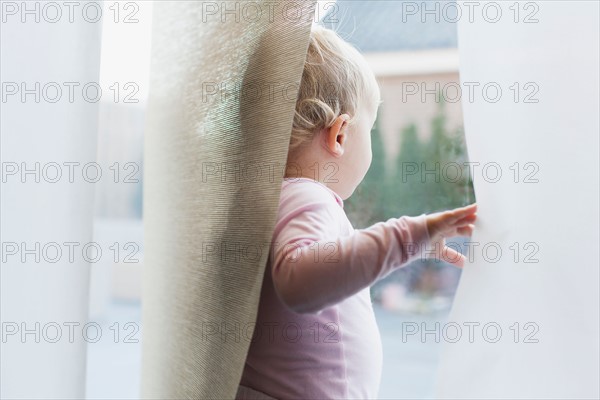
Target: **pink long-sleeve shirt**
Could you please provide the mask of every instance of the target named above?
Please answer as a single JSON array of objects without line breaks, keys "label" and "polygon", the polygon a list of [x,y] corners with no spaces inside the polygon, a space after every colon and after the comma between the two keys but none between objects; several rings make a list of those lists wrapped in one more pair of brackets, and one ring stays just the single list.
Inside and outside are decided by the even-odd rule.
[{"label": "pink long-sleeve shirt", "polygon": [[311,399],[377,398],[382,366],[382,351],[380,337],[372,306],[369,288],[373,283],[418,257],[430,240],[424,216],[394,218],[359,231],[353,228],[343,209],[343,201],[337,194],[321,183],[307,178],[295,178],[283,180],[277,219],[269,260],[264,276],[256,324],[236,398],[241,399],[290,399],[294,398]]}]

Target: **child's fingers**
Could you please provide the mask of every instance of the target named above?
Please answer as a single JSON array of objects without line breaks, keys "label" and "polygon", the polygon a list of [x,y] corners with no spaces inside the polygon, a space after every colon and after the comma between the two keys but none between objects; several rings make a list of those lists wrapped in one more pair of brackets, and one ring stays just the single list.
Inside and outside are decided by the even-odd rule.
[{"label": "child's fingers", "polygon": [[476,214],[471,214],[464,217],[456,222],[455,225],[460,226],[467,225],[467,224],[475,222],[477,218],[477,214],[475,213]]},{"label": "child's fingers", "polygon": [[462,216],[474,213],[477,211],[477,205],[478,204],[474,203],[473,204],[459,208],[458,208],[454,210],[457,214],[458,215]]},{"label": "child's fingers", "polygon": [[466,226],[464,226],[457,228],[457,233],[461,236],[472,236],[474,230],[474,226],[473,224],[469,224]]},{"label": "child's fingers", "polygon": [[474,203],[469,205],[452,210],[456,215],[460,215],[462,216],[467,215],[473,213],[477,211],[477,203]]},{"label": "child's fingers", "polygon": [[473,214],[477,211],[477,205],[478,204],[474,203],[473,204],[463,207],[452,210],[449,218],[452,223],[454,223],[458,221],[466,216]]},{"label": "child's fingers", "polygon": [[458,268],[463,268],[465,261],[466,257],[452,248],[446,246],[443,250],[441,255],[441,259],[449,263]]}]

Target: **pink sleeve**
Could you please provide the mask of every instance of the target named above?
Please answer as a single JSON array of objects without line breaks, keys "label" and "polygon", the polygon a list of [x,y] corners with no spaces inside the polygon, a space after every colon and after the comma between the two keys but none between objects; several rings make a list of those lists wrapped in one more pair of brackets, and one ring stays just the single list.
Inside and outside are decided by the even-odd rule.
[{"label": "pink sleeve", "polygon": [[341,228],[347,221],[340,206],[332,199],[321,198],[315,202],[287,211],[282,222],[284,226],[276,236],[273,254],[272,275],[274,286],[278,295],[284,304],[297,313],[317,313],[357,293],[397,269],[418,258],[425,248],[430,239],[427,231],[425,214],[415,217],[392,218],[385,222],[378,223],[366,229],[354,230],[350,236],[340,236]]}]

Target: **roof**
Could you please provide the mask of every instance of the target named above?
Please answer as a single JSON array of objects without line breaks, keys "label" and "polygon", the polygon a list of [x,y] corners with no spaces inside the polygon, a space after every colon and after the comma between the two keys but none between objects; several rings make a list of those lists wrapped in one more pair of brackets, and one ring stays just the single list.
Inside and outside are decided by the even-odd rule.
[{"label": "roof", "polygon": [[[456,17],[456,7],[446,5],[456,3],[452,1],[421,2],[393,0],[389,1],[381,0],[366,1],[350,0],[337,0],[335,7],[330,7],[322,20],[322,25],[335,31],[343,38],[354,45],[360,52],[389,52],[409,50],[420,50],[436,48],[457,48],[457,24],[448,20]],[[424,4],[427,4],[427,10],[433,10],[437,2],[439,9],[437,15],[424,13]]]}]

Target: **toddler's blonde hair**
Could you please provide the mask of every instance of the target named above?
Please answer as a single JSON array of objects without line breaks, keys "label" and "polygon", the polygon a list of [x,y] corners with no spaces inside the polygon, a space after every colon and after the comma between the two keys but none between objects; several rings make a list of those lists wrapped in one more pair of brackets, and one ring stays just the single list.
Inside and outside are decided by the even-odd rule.
[{"label": "toddler's blonde hair", "polygon": [[353,125],[358,117],[358,111],[364,101],[367,106],[376,108],[380,102],[380,92],[374,75],[363,56],[350,44],[343,40],[336,32],[318,25],[314,25],[310,35],[310,39],[297,99],[290,143],[290,152],[294,151],[303,144],[312,140],[315,133],[322,129],[331,127],[339,115],[346,113],[350,115],[349,123]]}]

